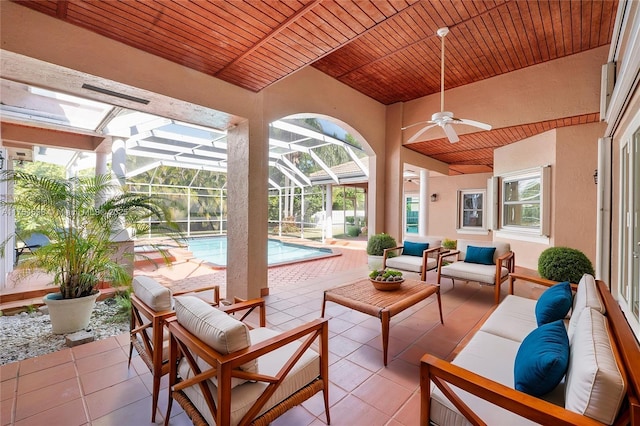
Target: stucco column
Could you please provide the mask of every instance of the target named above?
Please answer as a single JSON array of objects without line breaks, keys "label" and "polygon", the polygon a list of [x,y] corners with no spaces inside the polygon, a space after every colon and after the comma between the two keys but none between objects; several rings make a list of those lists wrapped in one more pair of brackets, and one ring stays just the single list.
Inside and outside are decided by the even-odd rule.
[{"label": "stucco column", "polygon": [[98,175],[103,175],[107,173],[108,172],[107,165],[107,154],[103,152],[96,152],[95,165],[95,174]]},{"label": "stucco column", "polygon": [[[7,240],[15,231],[15,218],[13,212],[8,212],[4,211],[0,218],[0,241],[7,241],[7,244],[4,247],[4,251],[0,257],[0,289],[5,288],[7,274],[13,270],[13,265],[15,253],[14,251],[15,243],[13,236],[8,241]],[[13,192],[12,183],[8,181],[0,182],[0,199],[9,196],[9,191]],[[12,161],[8,157],[7,149],[0,147],[0,152],[4,158],[3,170],[8,170],[12,168]]]},{"label": "stucco column", "polygon": [[268,293],[267,253],[268,157],[268,128],[260,124],[262,120],[256,120],[251,124],[246,120],[228,131],[228,167],[227,178],[228,210],[227,235],[228,241],[226,298],[230,301],[233,297],[254,298]]},{"label": "stucco column", "polygon": [[402,144],[402,136],[401,132],[403,107],[402,103],[387,106],[386,122],[385,145],[386,174],[384,180],[385,190],[384,204],[385,212],[385,226],[384,231],[397,239],[402,238],[403,232],[403,209],[405,208],[403,197],[403,161],[401,152]]},{"label": "stucco column", "polygon": [[114,174],[114,177],[118,179],[121,185],[125,185],[126,165],[126,144],[124,140],[119,138],[114,138],[112,142],[112,163],[111,167]]},{"label": "stucco column", "polygon": [[419,236],[426,236],[428,233],[428,226],[429,204],[429,183],[428,179],[429,175],[428,170],[420,169],[420,177],[419,200],[418,230]]},{"label": "stucco column", "polygon": [[328,184],[325,186],[326,190],[326,194],[325,205],[326,203],[325,211],[326,209],[325,218],[325,238],[333,238],[332,228],[333,230],[332,215],[332,205],[333,201],[332,192],[332,184]]}]

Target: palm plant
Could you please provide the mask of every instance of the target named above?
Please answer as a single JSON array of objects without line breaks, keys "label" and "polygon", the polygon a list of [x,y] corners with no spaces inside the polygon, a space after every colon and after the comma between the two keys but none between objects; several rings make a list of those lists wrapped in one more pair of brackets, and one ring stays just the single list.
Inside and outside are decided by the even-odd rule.
[{"label": "palm plant", "polygon": [[10,199],[0,200],[0,206],[15,212],[17,218],[27,219],[34,224],[31,228],[49,237],[51,243],[36,250],[31,257],[20,264],[20,268],[25,275],[36,270],[54,274],[54,285],[58,285],[63,299],[79,298],[96,292],[98,284],[106,282],[116,285],[128,284],[130,280],[126,265],[114,260],[118,248],[113,243],[113,236],[128,227],[135,232],[149,231],[149,225],[141,221],[153,217],[157,222],[166,224],[171,231],[177,229],[171,220],[168,208],[156,196],[125,192],[119,184],[108,175],[59,179],[34,175],[26,172],[9,170],[3,172],[0,176],[3,181],[11,181],[20,187],[19,195]]}]

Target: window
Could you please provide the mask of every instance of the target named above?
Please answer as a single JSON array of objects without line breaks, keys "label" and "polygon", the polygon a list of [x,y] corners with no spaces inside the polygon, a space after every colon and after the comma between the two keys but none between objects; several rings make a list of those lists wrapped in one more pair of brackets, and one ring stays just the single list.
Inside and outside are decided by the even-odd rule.
[{"label": "window", "polygon": [[458,191],[458,230],[463,232],[466,231],[477,231],[486,232],[487,228],[486,223],[485,204],[486,190],[472,189],[474,190],[464,190]]},{"label": "window", "polygon": [[547,186],[549,181],[550,167],[546,166],[531,171],[502,177],[501,218],[501,229],[508,231],[548,236],[548,228],[549,192]]}]

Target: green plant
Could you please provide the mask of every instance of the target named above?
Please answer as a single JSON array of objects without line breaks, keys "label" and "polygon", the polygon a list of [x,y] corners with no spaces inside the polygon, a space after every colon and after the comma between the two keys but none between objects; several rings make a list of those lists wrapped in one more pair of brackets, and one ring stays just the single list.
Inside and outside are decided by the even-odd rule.
[{"label": "green plant", "polygon": [[375,256],[382,256],[384,253],[384,249],[396,247],[397,245],[396,240],[391,236],[385,233],[379,233],[381,234],[376,234],[370,237],[368,241],[366,250],[368,255]]},{"label": "green plant", "polygon": [[568,281],[577,284],[585,273],[593,275],[594,271],[593,265],[583,252],[576,249],[565,247],[550,247],[542,252],[538,260],[538,272],[542,278],[557,281]]},{"label": "green plant", "polygon": [[369,278],[374,279],[377,281],[397,281],[402,279],[402,273],[403,272],[391,269],[381,270],[382,271],[374,270],[369,273]]},{"label": "green plant", "polygon": [[357,237],[359,236],[361,232],[360,228],[359,228],[355,226],[349,226],[347,229],[347,235],[351,237]]},{"label": "green plant", "polygon": [[[35,225],[34,229],[48,237],[51,243],[41,247],[19,266],[23,276],[36,271],[54,274],[54,284],[58,286],[63,299],[77,298],[96,293],[98,284],[105,282],[115,285],[129,284],[130,279],[126,263],[116,260],[117,248],[112,239],[116,232],[129,228],[136,232],[147,232],[151,226],[142,220],[149,219],[154,223],[162,223],[165,230],[177,231],[177,227],[170,219],[169,210],[158,196],[125,192],[118,183],[106,175],[61,179],[39,176],[17,170],[5,170],[0,175],[1,181],[12,181],[20,190],[20,197],[0,199],[0,207],[15,212],[16,217],[26,218]],[[7,245],[8,240],[3,242],[1,246]]]},{"label": "green plant", "polygon": [[454,240],[446,238],[442,241],[442,247],[446,249],[456,249],[457,244],[457,240]]}]

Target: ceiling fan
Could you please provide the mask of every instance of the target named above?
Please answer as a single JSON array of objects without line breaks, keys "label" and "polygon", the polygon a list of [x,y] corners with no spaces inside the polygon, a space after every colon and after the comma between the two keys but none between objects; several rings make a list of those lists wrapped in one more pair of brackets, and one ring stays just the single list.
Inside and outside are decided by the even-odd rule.
[{"label": "ceiling fan", "polygon": [[491,130],[492,126],[484,123],[472,120],[458,118],[454,117],[453,113],[448,111],[444,111],[444,77],[445,67],[444,63],[445,57],[445,37],[449,32],[448,27],[444,27],[437,30],[437,34],[441,39],[441,111],[433,114],[431,120],[427,121],[418,122],[402,128],[404,130],[418,125],[427,124],[410,138],[406,143],[412,143],[416,141],[428,130],[436,126],[440,126],[443,130],[451,143],[459,142],[459,138],[452,125],[455,124],[464,124],[480,128],[484,130]]}]

